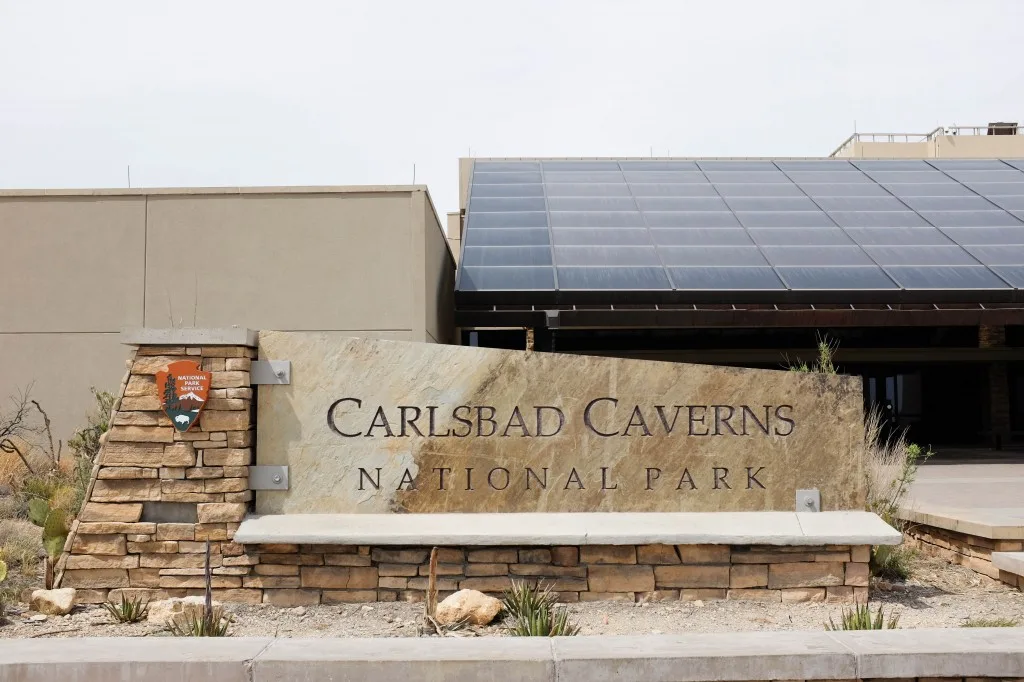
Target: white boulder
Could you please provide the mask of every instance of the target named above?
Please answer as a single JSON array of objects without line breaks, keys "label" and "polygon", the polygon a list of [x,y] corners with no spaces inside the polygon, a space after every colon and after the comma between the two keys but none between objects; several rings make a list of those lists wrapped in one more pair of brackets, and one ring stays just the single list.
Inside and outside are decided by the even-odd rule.
[{"label": "white boulder", "polygon": [[50,590],[39,589],[32,592],[30,600],[30,609],[41,614],[64,616],[68,614],[73,609],[76,592],[75,588],[63,588]]},{"label": "white boulder", "polygon": [[464,589],[456,592],[446,598],[438,604],[435,618],[441,625],[449,625],[462,622],[473,625],[487,625],[495,618],[502,608],[502,604],[499,599],[486,595],[476,590]]},{"label": "white boulder", "polygon": [[[150,602],[147,617],[147,622],[169,627],[172,620],[180,614],[194,614],[198,617],[202,615],[205,599],[201,596],[192,596],[181,598],[173,598]],[[221,602],[213,601],[212,605],[215,609],[221,606]]]}]

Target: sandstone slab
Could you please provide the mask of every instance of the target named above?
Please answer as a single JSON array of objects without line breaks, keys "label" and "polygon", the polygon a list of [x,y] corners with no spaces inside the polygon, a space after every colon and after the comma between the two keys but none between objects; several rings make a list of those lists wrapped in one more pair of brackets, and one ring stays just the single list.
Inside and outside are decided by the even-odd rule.
[{"label": "sandstone slab", "polygon": [[[792,510],[794,488],[818,488],[826,509],[863,509],[862,394],[859,378],[746,369],[351,338],[313,332],[261,332],[260,357],[292,361],[292,384],[262,387],[258,394],[258,447],[261,465],[289,465],[289,490],[257,492],[255,505],[260,514],[309,512],[330,513],[532,511],[717,511]],[[203,415],[206,420],[230,419],[228,411]],[[246,428],[239,421],[222,428]]]},{"label": "sandstone slab", "polygon": [[64,589],[41,590],[34,590],[31,595],[30,606],[31,610],[48,615],[66,615],[70,613],[75,603],[76,593],[75,588],[62,588]]}]

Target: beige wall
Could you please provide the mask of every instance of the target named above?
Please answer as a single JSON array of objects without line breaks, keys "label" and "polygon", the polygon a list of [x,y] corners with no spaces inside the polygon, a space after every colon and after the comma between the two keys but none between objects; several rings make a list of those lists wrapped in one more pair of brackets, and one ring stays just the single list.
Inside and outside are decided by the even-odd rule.
[{"label": "beige wall", "polygon": [[363,336],[401,340],[450,342],[452,338],[454,263],[433,206],[424,186],[382,188],[72,191],[56,194],[21,192],[0,193],[0,223],[6,252],[0,275],[0,413],[7,410],[7,397],[34,382],[33,394],[50,413],[57,436],[66,441],[91,408],[89,387],[113,391],[122,377],[127,349],[118,343],[118,332],[125,326],[221,327],[234,324],[256,329],[332,331],[341,336]]},{"label": "beige wall", "polygon": [[854,140],[841,149],[835,156],[839,158],[919,159],[932,158],[1017,158],[1024,157],[1024,135],[936,135],[927,141],[915,142]]}]

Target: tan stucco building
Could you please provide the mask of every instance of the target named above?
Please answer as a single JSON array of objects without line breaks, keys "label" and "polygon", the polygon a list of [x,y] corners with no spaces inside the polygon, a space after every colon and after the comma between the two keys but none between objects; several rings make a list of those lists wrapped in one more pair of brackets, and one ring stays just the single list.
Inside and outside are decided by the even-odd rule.
[{"label": "tan stucco building", "polygon": [[118,342],[118,331],[127,326],[219,327],[239,324],[262,329],[330,331],[342,335],[444,343],[453,341],[452,301],[455,266],[442,226],[425,186],[0,191],[0,222],[5,250],[0,277],[0,400],[32,384],[32,394],[51,415],[55,436],[66,441],[91,407],[89,388],[114,389],[124,369],[125,350]]}]

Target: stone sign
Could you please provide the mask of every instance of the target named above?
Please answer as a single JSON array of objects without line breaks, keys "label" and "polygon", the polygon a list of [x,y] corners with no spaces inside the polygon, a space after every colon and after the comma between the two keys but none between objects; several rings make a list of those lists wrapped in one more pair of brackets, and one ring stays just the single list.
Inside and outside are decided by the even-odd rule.
[{"label": "stone sign", "polygon": [[793,510],[796,489],[819,488],[823,509],[864,509],[862,388],[860,378],[354,338],[311,332],[262,332],[259,341],[260,358],[292,361],[291,385],[261,386],[258,392],[257,463],[289,466],[290,490],[257,492],[257,512],[264,513]]}]

